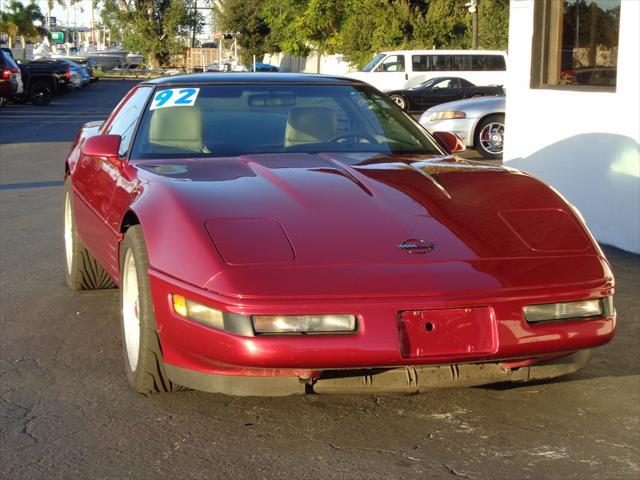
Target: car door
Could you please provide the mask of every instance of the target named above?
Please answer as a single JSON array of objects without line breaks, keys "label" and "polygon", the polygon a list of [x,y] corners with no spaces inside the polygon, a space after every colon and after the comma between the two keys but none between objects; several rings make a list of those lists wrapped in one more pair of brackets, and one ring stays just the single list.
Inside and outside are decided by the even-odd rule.
[{"label": "car door", "polygon": [[459,79],[455,78],[446,78],[432,86],[431,93],[430,95],[424,97],[424,107],[427,108],[444,103],[461,99],[462,97],[462,87]]},{"label": "car door", "polygon": [[112,197],[117,185],[128,180],[122,176],[124,162],[133,138],[138,120],[152,90],[152,87],[144,86],[133,89],[103,127],[100,134],[121,135],[121,141],[118,161],[112,162],[105,158],[90,157],[80,154],[73,178],[74,195],[74,203],[78,232],[84,244],[104,267],[114,275],[118,273],[118,251],[119,231],[114,226],[114,219],[117,215],[112,208]]}]

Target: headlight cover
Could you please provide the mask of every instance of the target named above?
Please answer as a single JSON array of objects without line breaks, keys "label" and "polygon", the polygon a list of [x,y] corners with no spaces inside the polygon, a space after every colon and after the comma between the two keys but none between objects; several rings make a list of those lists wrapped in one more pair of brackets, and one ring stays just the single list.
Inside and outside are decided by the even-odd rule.
[{"label": "headlight cover", "polygon": [[524,306],[524,317],[528,323],[537,323],[554,321],[587,319],[597,317],[609,317],[614,314],[612,296],[599,299],[587,300],[572,302],[545,304]]},{"label": "headlight cover", "polygon": [[206,306],[177,294],[171,294],[171,301],[174,312],[179,316],[210,328],[247,336],[253,336],[263,334],[316,334],[349,333],[356,331],[356,317],[350,314],[304,315],[268,315],[250,316],[225,312]]},{"label": "headlight cover", "polygon": [[466,113],[459,111],[441,111],[437,112],[434,112],[431,116],[430,120],[432,121],[448,119],[462,119],[466,118]]},{"label": "headlight cover", "polygon": [[356,331],[356,319],[354,315],[340,314],[331,314],[329,315],[300,315],[272,316],[268,315],[262,316],[252,316],[253,327],[256,334],[297,334],[311,333],[315,334],[328,333],[343,333]]},{"label": "headlight cover", "polygon": [[254,334],[251,326],[250,317],[242,315],[225,312],[206,306],[188,299],[181,295],[173,294],[171,297],[173,309],[177,315],[210,328],[226,331],[237,334],[247,336],[253,336]]}]

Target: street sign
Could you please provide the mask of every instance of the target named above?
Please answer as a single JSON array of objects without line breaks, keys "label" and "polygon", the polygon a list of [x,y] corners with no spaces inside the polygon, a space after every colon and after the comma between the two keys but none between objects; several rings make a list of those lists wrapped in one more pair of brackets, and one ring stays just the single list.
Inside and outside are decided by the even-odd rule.
[{"label": "street sign", "polygon": [[57,26],[57,18],[55,17],[50,17],[49,20],[49,28],[52,28]]},{"label": "street sign", "polygon": [[52,43],[64,43],[64,33],[62,32],[51,32],[51,39]]}]

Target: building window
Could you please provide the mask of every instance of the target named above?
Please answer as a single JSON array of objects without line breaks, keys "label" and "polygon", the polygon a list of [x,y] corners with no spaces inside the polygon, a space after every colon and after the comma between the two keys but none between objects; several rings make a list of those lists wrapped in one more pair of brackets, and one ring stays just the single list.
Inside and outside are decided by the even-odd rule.
[{"label": "building window", "polygon": [[534,13],[534,33],[532,51],[532,69],[531,88],[546,88],[559,86],[572,89],[615,89],[617,73],[619,28],[621,0],[540,0],[535,2]]}]

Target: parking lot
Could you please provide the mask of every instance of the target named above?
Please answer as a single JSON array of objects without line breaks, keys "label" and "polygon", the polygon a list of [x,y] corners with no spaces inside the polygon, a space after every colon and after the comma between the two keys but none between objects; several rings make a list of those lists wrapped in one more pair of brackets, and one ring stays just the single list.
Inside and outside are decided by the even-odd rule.
[{"label": "parking lot", "polygon": [[434,479],[531,479],[640,478],[640,257],[612,248],[604,247],[617,279],[615,302],[618,313],[618,334],[612,343],[594,351],[590,364],[582,371],[555,382],[440,391],[411,396],[298,396],[278,398],[231,397],[192,391],[145,397],[131,391],[122,372],[117,290],[74,292],[65,287],[62,224],[63,162],[76,131],[86,121],[103,119],[134,82],[104,79],[88,88],[55,98],[49,107],[10,104],[0,110],[0,432],[0,477],[8,479],[238,478],[347,479],[425,478]]}]

